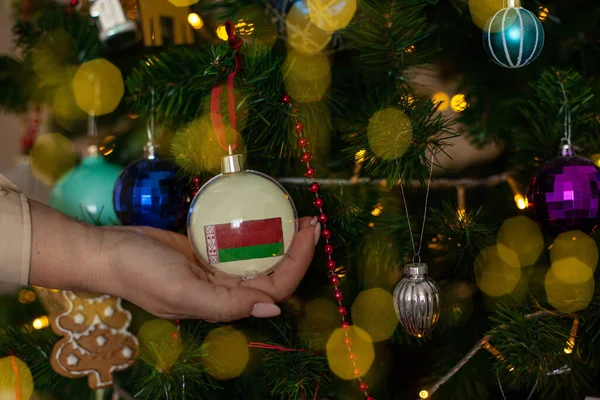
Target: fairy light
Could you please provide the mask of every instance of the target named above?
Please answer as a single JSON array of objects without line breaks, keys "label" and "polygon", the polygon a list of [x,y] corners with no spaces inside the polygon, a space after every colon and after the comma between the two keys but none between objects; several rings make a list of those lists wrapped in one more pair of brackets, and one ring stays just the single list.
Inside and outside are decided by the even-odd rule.
[{"label": "fairy light", "polygon": [[448,94],[444,92],[437,92],[432,96],[432,100],[436,105],[439,104],[438,109],[438,111],[443,111],[447,110],[450,106],[450,98]]},{"label": "fairy light", "polygon": [[522,210],[526,209],[529,205],[527,198],[523,196],[523,195],[520,191],[515,181],[512,177],[508,176],[507,182],[512,192],[513,192],[514,198],[515,203],[518,209]]},{"label": "fairy light", "polygon": [[381,204],[377,204],[374,208],[371,213],[371,215],[376,216],[377,216],[381,215],[382,211],[384,208]]},{"label": "fairy light", "polygon": [[464,94],[456,94],[451,98],[450,102],[450,106],[453,111],[457,113],[463,112],[465,110],[469,107],[469,105]]},{"label": "fairy light", "polygon": [[466,215],[466,204],[465,206],[466,200],[465,201],[466,196],[466,192],[464,187],[460,186],[456,188],[457,192],[457,202],[458,200],[457,216],[458,220],[462,222],[465,219]]},{"label": "fairy light", "polygon": [[579,317],[576,317],[573,322],[571,329],[570,336],[567,342],[566,341],[566,346],[563,351],[567,354],[571,354],[573,350],[575,345],[575,341],[577,334],[579,323]]},{"label": "fairy light", "polygon": [[195,30],[199,30],[200,29],[204,26],[204,22],[200,16],[196,13],[190,13],[188,16],[188,22]]},{"label": "fairy light", "polygon": [[543,6],[540,6],[539,9],[538,13],[538,17],[541,22],[544,22],[547,18],[549,13],[549,9]]},{"label": "fairy light", "polygon": [[364,162],[366,153],[366,149],[361,149],[355,153],[355,159],[356,163],[360,163]]},{"label": "fairy light", "polygon": [[24,289],[19,292],[18,301],[23,304],[28,304],[33,302],[37,299],[35,293],[30,290]]},{"label": "fairy light", "polygon": [[49,321],[47,317],[46,316],[42,316],[33,320],[32,325],[34,329],[39,330],[45,328],[49,326]]},{"label": "fairy light", "polygon": [[429,397],[429,392],[426,390],[422,390],[419,392],[419,396],[421,399],[425,399]]},{"label": "fairy light", "polygon": [[404,52],[408,54],[412,53],[415,49],[415,46],[413,45],[411,45],[407,47],[404,50]]},{"label": "fairy light", "polygon": [[228,33],[227,35],[225,24],[222,24],[217,27],[216,32],[217,35],[221,40],[226,41],[228,40]]},{"label": "fairy light", "polygon": [[528,206],[528,200],[523,195],[519,194],[518,194],[514,196],[514,200],[518,208],[518,209],[523,210],[527,208]]}]

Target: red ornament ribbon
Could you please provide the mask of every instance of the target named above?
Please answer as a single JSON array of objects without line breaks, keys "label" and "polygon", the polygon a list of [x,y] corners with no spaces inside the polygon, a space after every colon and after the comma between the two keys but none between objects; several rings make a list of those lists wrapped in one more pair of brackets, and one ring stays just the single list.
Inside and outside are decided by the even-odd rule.
[{"label": "red ornament ribbon", "polygon": [[224,88],[220,85],[213,87],[211,97],[211,121],[219,144],[225,151],[234,151],[237,146],[238,135],[236,124],[236,111],[234,91],[234,84],[235,78],[242,68],[242,57],[239,50],[243,44],[243,40],[235,34],[235,25],[230,21],[226,21],[225,25],[228,38],[228,43],[231,49],[235,52],[234,54],[236,65],[235,70],[228,75],[227,84],[228,109],[230,125],[234,135],[234,142],[230,146],[227,142],[225,126],[222,119],[220,101]]},{"label": "red ornament ribbon", "polygon": [[340,278],[336,271],[336,264],[333,258],[334,247],[331,243],[332,231],[327,227],[328,217],[324,210],[325,203],[323,199],[319,194],[320,186],[315,179],[316,171],[310,164],[312,157],[311,153],[307,151],[308,141],[303,133],[304,129],[304,125],[299,120],[297,116],[297,111],[292,105],[290,96],[286,94],[282,98],[283,103],[291,108],[294,113],[293,118],[296,132],[298,136],[298,146],[302,149],[302,154],[300,159],[306,166],[305,176],[311,180],[308,190],[316,196],[313,204],[319,213],[318,220],[322,225],[321,235],[325,241],[324,251],[327,257],[326,266],[329,275],[329,279],[334,287],[333,297],[338,302],[338,312],[342,320],[341,327],[343,328],[345,336],[345,343],[348,350],[348,357],[352,363],[354,368],[353,372],[359,383],[359,388],[364,394],[366,400],[375,400],[373,397],[368,395],[368,384],[361,378],[362,372],[357,366],[356,361],[356,355],[352,350],[352,341],[349,335],[350,328],[350,324],[347,320],[347,309],[343,303],[343,293],[339,286],[340,282]]}]

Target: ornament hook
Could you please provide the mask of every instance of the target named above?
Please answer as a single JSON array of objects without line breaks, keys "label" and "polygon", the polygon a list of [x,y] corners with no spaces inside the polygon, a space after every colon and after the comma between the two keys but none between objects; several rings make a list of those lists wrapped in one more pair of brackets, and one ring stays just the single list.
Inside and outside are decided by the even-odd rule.
[{"label": "ornament hook", "polygon": [[155,121],[154,117],[155,111],[155,95],[154,88],[151,88],[151,111],[150,118],[147,122],[146,127],[148,140],[144,149],[146,159],[153,160],[156,158],[156,146],[154,140],[154,133]]}]

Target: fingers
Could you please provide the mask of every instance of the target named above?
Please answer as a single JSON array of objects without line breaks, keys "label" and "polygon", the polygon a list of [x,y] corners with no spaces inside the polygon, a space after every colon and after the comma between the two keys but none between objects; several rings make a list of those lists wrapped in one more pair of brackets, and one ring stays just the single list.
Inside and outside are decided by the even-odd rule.
[{"label": "fingers", "polygon": [[[265,293],[255,289],[242,287],[228,287],[211,284],[197,279],[187,280],[189,287],[180,291],[176,299],[177,304],[172,307],[193,318],[198,318],[210,321],[228,322],[252,316],[263,318],[273,317],[280,314],[281,310],[275,305],[272,297]],[[181,309],[185,307],[185,312]]]},{"label": "fingers", "polygon": [[295,291],[309,266],[314,254],[314,250],[320,234],[320,225],[315,218],[308,217],[300,219],[299,224],[300,230],[295,239],[289,254],[271,275],[257,279],[242,281],[241,287],[252,288],[268,293],[275,299],[279,301],[288,297]]}]

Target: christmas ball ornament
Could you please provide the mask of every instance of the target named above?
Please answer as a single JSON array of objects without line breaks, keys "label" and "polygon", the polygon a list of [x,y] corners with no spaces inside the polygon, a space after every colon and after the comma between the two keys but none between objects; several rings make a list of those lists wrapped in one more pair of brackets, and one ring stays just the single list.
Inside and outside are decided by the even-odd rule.
[{"label": "christmas ball ornament", "polygon": [[187,195],[185,182],[178,175],[180,170],[175,164],[167,160],[152,158],[137,161],[125,168],[118,178],[114,187],[114,207],[118,218],[125,225],[148,226],[176,231],[184,227],[187,213],[186,199]]},{"label": "christmas ball ornament", "polygon": [[490,18],[483,29],[483,42],[485,50],[495,63],[506,68],[519,68],[528,65],[540,54],[544,44],[544,33],[542,25],[538,18],[532,12],[520,7],[520,0],[509,0],[509,6],[499,11]]},{"label": "christmas ball ornament", "polygon": [[27,400],[32,396],[34,389],[33,378],[31,372],[25,362],[16,357],[11,355],[11,356],[0,359],[0,399],[5,400]]},{"label": "christmas ball ornament", "polygon": [[563,155],[547,162],[539,168],[529,185],[527,192],[529,207],[534,219],[538,222],[546,233],[554,235],[571,230],[580,230],[588,234],[594,232],[600,224],[600,169],[589,160],[581,157],[573,156],[572,150],[563,150]]},{"label": "christmas ball ornament", "polygon": [[222,157],[222,172],[204,185],[193,199],[188,216],[188,234],[191,244],[200,260],[214,270],[245,278],[250,278],[269,273],[281,262],[289,251],[297,230],[297,214],[291,198],[284,188],[271,178],[259,172],[244,169],[242,155],[234,154]]},{"label": "christmas ball ornament", "polygon": [[411,335],[420,338],[431,332],[434,328],[440,316],[440,305],[439,303],[440,291],[437,285],[427,274],[427,264],[423,263],[412,263],[405,266],[405,277],[399,282],[394,291],[394,307],[398,318],[405,329]]},{"label": "christmas ball ornament", "polygon": [[119,223],[113,207],[113,189],[121,171],[120,167],[106,162],[103,157],[93,155],[84,158],[80,164],[62,177],[52,191],[49,202],[50,206],[68,215],[91,224],[100,225],[113,225]]},{"label": "christmas ball ornament", "polygon": [[113,50],[123,49],[131,46],[140,41],[140,35],[136,25],[133,21],[126,16],[123,6],[120,0],[92,0],[89,12],[91,17],[95,18],[100,34],[100,40],[106,48]]}]

